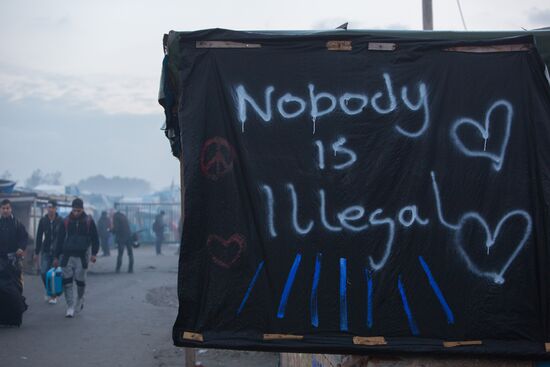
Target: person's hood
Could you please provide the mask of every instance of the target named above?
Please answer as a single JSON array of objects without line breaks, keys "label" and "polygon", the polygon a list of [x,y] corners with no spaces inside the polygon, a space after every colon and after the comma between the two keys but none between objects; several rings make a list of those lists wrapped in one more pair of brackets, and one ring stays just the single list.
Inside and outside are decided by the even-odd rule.
[{"label": "person's hood", "polygon": [[79,217],[75,217],[72,212],[69,215],[70,220],[79,220],[86,219],[87,215],[87,213],[83,211],[81,215]]},{"label": "person's hood", "polygon": [[[58,215],[60,214],[56,212],[55,215],[55,219],[57,219],[61,216]],[[44,218],[49,218],[48,214],[46,213],[44,216]]]}]

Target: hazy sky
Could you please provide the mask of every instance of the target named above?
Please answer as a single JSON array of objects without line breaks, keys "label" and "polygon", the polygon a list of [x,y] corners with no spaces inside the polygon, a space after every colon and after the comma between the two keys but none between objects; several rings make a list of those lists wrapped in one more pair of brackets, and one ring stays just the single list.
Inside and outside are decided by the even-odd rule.
[{"label": "hazy sky", "polygon": [[[164,114],[156,101],[162,54],[162,35],[170,30],[192,30],[215,27],[237,29],[330,29],[348,20],[352,29],[421,29],[421,0],[306,1],[288,0],[271,1],[244,0],[222,1],[102,1],[1,0],[0,8],[0,174],[8,169],[20,183],[37,167],[45,171],[62,171],[64,183],[69,184],[91,175],[98,174],[140,177],[149,180],[155,188],[160,188],[179,178],[177,161],[171,157],[168,144],[160,130]],[[460,0],[468,30],[521,30],[550,26],[550,0]],[[455,0],[433,0],[435,30],[463,30]]]}]

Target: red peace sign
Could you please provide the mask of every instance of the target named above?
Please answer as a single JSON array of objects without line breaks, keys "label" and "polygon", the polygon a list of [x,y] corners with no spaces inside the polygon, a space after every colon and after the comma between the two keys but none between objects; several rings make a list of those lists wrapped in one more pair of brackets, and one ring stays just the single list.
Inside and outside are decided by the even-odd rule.
[{"label": "red peace sign", "polygon": [[233,166],[233,162],[235,154],[233,149],[226,139],[219,137],[215,137],[206,141],[201,151],[200,164],[202,173],[208,178],[215,181],[232,170]]}]

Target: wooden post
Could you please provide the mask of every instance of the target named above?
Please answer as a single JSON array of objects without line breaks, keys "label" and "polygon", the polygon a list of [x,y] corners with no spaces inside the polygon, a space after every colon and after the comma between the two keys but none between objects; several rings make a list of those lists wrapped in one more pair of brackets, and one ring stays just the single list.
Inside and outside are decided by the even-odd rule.
[{"label": "wooden post", "polygon": [[[181,199],[180,197],[181,205],[181,217],[182,225],[184,220],[185,196],[184,172],[184,164],[183,151],[179,156],[180,166],[180,191]],[[194,348],[184,348],[185,354],[185,367],[195,367],[196,363],[196,357]],[[180,238],[180,247],[181,245],[181,236]]]},{"label": "wooden post", "polygon": [[422,4],[423,26],[423,30],[433,30],[433,13],[432,0],[422,0]]}]

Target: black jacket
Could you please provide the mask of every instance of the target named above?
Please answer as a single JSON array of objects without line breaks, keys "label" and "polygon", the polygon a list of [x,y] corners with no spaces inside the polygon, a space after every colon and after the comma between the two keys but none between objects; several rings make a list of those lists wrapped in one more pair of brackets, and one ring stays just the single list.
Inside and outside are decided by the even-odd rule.
[{"label": "black jacket", "polygon": [[58,242],[55,251],[55,257],[58,258],[62,255],[67,255],[64,257],[74,256],[83,257],[87,251],[91,246],[91,253],[95,256],[99,250],[99,240],[96,226],[93,218],[85,213],[82,213],[81,217],[75,218],[71,214],[65,218],[60,228],[58,236]]},{"label": "black jacket", "polygon": [[110,222],[108,217],[102,215],[99,219],[97,224],[98,232],[100,236],[105,237],[109,235],[110,226]]},{"label": "black jacket", "polygon": [[61,217],[57,213],[53,221],[50,221],[48,215],[43,216],[39,223],[37,231],[36,239],[35,254],[37,255],[41,252],[46,253],[53,254],[55,250],[57,243],[57,239],[59,232],[59,227],[63,225],[63,221]]},{"label": "black jacket", "polygon": [[113,227],[110,231],[116,236],[116,242],[120,244],[124,244],[131,240],[132,235],[128,220],[124,214],[120,212],[116,212],[113,217]]},{"label": "black jacket", "polygon": [[27,245],[28,235],[24,225],[12,216],[6,218],[0,218],[0,257],[5,257],[9,253],[13,253],[20,249],[25,250]]},{"label": "black jacket", "polygon": [[166,225],[164,222],[163,215],[159,214],[155,217],[155,220],[153,224],[153,232],[158,236],[160,236],[164,234],[164,231],[166,227]]}]

